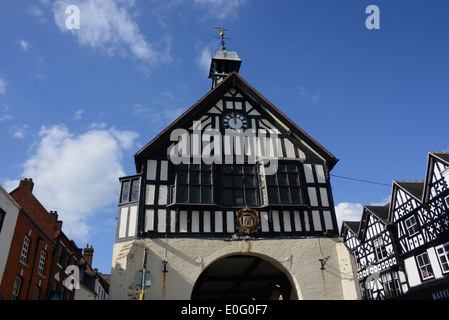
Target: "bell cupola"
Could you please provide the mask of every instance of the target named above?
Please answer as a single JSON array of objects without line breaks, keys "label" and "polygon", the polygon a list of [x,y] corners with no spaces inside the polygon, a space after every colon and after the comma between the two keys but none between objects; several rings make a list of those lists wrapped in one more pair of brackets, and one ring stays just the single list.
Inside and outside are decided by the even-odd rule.
[{"label": "bell cupola", "polygon": [[236,52],[232,51],[227,51],[225,46],[224,39],[230,39],[224,37],[225,35],[224,31],[227,31],[222,28],[215,28],[215,30],[220,31],[221,43],[221,51],[216,51],[212,59],[210,68],[209,77],[212,81],[212,88],[219,84],[223,79],[231,73],[239,71],[242,60],[238,56]]}]

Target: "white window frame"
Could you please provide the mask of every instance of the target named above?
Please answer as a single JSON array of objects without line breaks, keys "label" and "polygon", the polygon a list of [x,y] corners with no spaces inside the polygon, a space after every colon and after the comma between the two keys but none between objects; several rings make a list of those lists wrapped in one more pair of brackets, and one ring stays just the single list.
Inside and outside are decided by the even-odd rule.
[{"label": "white window frame", "polygon": [[41,254],[40,256],[38,270],[38,274],[43,275],[44,275],[45,268],[45,264],[47,255],[46,251],[42,250],[41,249]]},{"label": "white window frame", "polygon": [[20,293],[20,291],[22,284],[22,278],[18,276],[17,275],[14,282],[14,286],[12,292],[11,300],[17,300],[18,297]]},{"label": "white window frame", "polygon": [[445,273],[449,273],[449,242],[448,242],[444,244],[436,247],[435,248],[440,264],[443,275]]},{"label": "white window frame", "polygon": [[[419,227],[418,222],[415,216],[413,214],[412,216],[405,220],[405,226],[410,237],[418,233],[419,231]],[[410,221],[413,219],[415,221]],[[410,222],[410,226],[409,224]]]},{"label": "white window frame", "polygon": [[431,265],[430,259],[427,252],[423,252],[425,253],[420,254],[415,257],[416,259],[417,265],[420,272],[421,277],[423,280],[427,280],[433,278],[434,278],[434,274],[433,269]]},{"label": "white window frame", "polygon": [[28,253],[31,241],[30,237],[29,237],[26,235],[24,239],[24,240],[23,244],[20,258],[20,262],[26,264],[27,258],[28,257]]},{"label": "white window frame", "polygon": [[373,241],[376,257],[378,260],[379,262],[389,256],[385,246],[384,241],[382,237],[379,237],[373,240]]}]

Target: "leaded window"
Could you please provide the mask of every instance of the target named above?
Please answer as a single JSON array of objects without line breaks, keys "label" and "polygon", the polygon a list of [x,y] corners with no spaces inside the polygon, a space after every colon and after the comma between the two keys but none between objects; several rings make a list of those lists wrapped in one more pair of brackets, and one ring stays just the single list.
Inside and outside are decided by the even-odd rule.
[{"label": "leaded window", "polygon": [[222,165],[221,167],[222,205],[227,206],[260,206],[260,190],[259,175],[257,169],[257,165],[253,164],[245,164],[243,165]]},{"label": "leaded window", "polygon": [[120,199],[120,203],[134,202],[138,201],[139,197],[139,178],[135,178],[135,179],[122,180],[121,192]]},{"label": "leaded window", "polygon": [[271,175],[266,175],[266,179],[268,190],[268,200],[270,204],[301,204],[303,203],[300,186],[300,180],[299,167],[295,164],[278,164],[278,169],[276,173]]},{"label": "leaded window", "polygon": [[180,164],[176,166],[177,173],[176,178],[176,193],[175,195],[177,203],[194,203],[209,204],[213,203],[213,178],[212,165],[202,164]]}]

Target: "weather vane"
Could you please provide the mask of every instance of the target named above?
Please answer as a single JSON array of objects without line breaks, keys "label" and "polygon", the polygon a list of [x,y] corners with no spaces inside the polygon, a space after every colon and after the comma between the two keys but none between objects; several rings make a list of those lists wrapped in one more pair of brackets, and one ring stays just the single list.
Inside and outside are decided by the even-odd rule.
[{"label": "weather vane", "polygon": [[228,31],[228,30],[221,27],[215,27],[214,30],[219,31],[220,31],[220,37],[214,37],[217,38],[221,38],[221,46],[222,44],[221,50],[224,51],[226,50],[224,39],[230,40],[232,38],[225,38],[225,32],[223,31]]}]

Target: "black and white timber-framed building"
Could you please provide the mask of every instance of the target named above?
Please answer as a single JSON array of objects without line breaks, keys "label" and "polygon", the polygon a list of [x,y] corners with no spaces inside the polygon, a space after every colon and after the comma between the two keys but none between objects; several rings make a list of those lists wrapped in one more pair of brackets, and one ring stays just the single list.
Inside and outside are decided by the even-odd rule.
[{"label": "black and white timber-framed building", "polygon": [[111,299],[136,299],[138,291],[133,281],[134,273],[141,268],[143,260],[152,273],[154,282],[144,299],[278,299],[339,299],[356,297],[348,253],[339,239],[329,173],[339,160],[307,134],[240,76],[241,61],[236,52],[226,50],[224,46],[212,57],[209,78],[213,80],[211,90],[169,126],[135,154],[136,174],[120,178],[120,193],[116,240],[114,247],[111,280]]},{"label": "black and white timber-framed building", "polygon": [[431,152],[428,156],[426,175],[424,181],[393,181],[391,199],[390,203],[383,207],[365,207],[360,222],[343,221],[341,234],[347,247],[352,254],[356,265],[361,296],[365,299],[449,299],[449,153],[439,152]]}]

